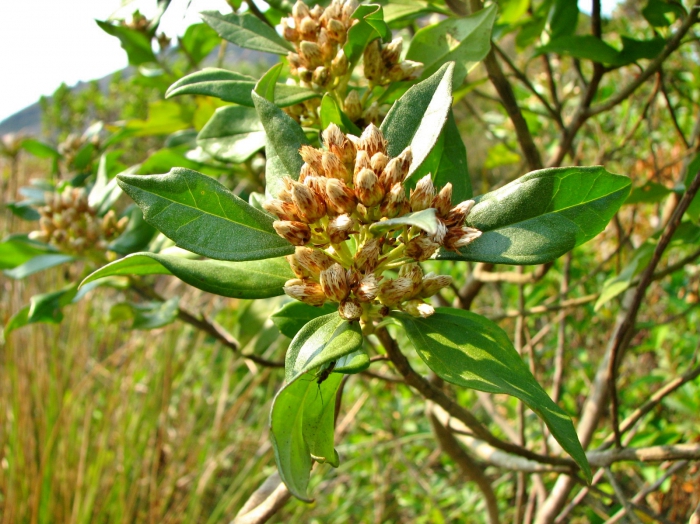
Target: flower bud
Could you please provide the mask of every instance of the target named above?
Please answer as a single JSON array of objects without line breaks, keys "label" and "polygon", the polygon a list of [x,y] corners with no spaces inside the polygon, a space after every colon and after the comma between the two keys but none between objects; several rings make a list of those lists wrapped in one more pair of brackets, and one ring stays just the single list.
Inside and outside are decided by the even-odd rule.
[{"label": "flower bud", "polygon": [[352,321],[359,320],[363,312],[361,304],[357,300],[349,299],[342,302],[339,307],[338,311],[340,316],[345,320]]},{"label": "flower bud", "polygon": [[431,273],[424,277],[419,295],[420,297],[425,298],[431,297],[441,289],[450,286],[453,280],[449,275],[435,275]]},{"label": "flower bud", "polygon": [[387,76],[390,81],[395,82],[415,79],[420,77],[423,72],[424,67],[423,63],[405,60],[397,64],[393,65],[388,71]]},{"label": "flower bud", "polygon": [[340,48],[331,63],[331,73],[333,77],[340,77],[346,74],[348,69],[349,63],[347,57],[344,52],[342,48]]},{"label": "flower bud", "polygon": [[461,226],[475,204],[475,200],[467,200],[462,202],[453,208],[449,213],[445,221],[448,226]]},{"label": "flower bud", "polygon": [[361,280],[355,292],[356,297],[361,301],[366,302],[371,302],[377,297],[378,291],[378,284],[376,275],[373,273],[369,273]]},{"label": "flower bud", "polygon": [[330,79],[329,72],[327,68],[323,66],[318,66],[314,71],[312,77],[312,82],[321,87],[327,86],[326,85]]},{"label": "flower bud", "polygon": [[321,52],[321,57],[323,62],[326,63],[331,62],[335,56],[338,48],[336,43],[331,39],[326,28],[321,28],[318,35],[317,43]]},{"label": "flower bud", "polygon": [[340,243],[348,239],[355,224],[352,218],[347,214],[340,214],[329,221],[329,224],[327,230],[331,243],[336,244]]},{"label": "flower bud", "polygon": [[301,34],[303,40],[311,40],[315,39],[317,29],[319,28],[318,22],[309,16],[304,16],[306,17],[302,18],[298,26],[298,29]]},{"label": "flower bud", "polygon": [[311,224],[326,214],[325,200],[314,192],[311,188],[301,183],[296,182],[292,189],[292,199],[302,217],[307,222]]},{"label": "flower bud", "polygon": [[419,180],[416,185],[415,189],[411,191],[410,200],[411,210],[414,212],[423,210],[430,207],[435,196],[435,191],[430,173]]},{"label": "flower bud", "polygon": [[370,162],[371,167],[375,173],[379,176],[388,163],[389,159],[384,153],[378,152],[371,157]]},{"label": "flower bud", "polygon": [[346,97],[343,104],[344,110],[350,120],[355,121],[362,117],[362,106],[360,98],[356,90],[351,90]]},{"label": "flower bud", "polygon": [[422,235],[415,237],[408,242],[405,253],[408,256],[419,262],[429,259],[435,252],[439,248],[439,244],[430,239],[426,236]]},{"label": "flower bud", "polygon": [[283,221],[298,221],[298,213],[295,205],[278,199],[272,199],[262,204],[263,209],[274,215]]},{"label": "flower bud", "polygon": [[412,161],[413,160],[411,147],[407,146],[396,158],[400,161],[399,167],[403,177],[402,180],[408,175]]},{"label": "flower bud", "polygon": [[28,234],[28,238],[32,240],[34,240],[42,242],[46,242],[48,241],[50,237],[50,233],[46,231],[40,231],[36,230],[38,231],[33,231]]},{"label": "flower bud", "polygon": [[297,70],[297,74],[298,74],[301,80],[303,85],[304,83],[309,84],[312,82],[313,73],[314,72],[306,67],[299,67]]},{"label": "flower bud", "polygon": [[409,278],[413,283],[416,290],[420,286],[423,280],[423,273],[421,267],[416,263],[408,263],[401,266],[399,272],[399,276]]},{"label": "flower bud", "polygon": [[[307,177],[314,176],[319,176],[319,173],[315,169],[305,162],[302,166],[299,177],[299,182],[304,182]],[[290,197],[291,199],[291,192]]]},{"label": "flower bud", "polygon": [[361,135],[358,149],[366,151],[370,158],[374,155],[379,152],[386,154],[387,142],[381,130],[373,124],[368,125]]},{"label": "flower bud", "polygon": [[327,177],[331,178],[340,179],[349,182],[351,178],[350,174],[345,166],[337,155],[331,152],[324,152],[322,156],[322,163],[323,169]]},{"label": "flower bud", "polygon": [[299,44],[300,54],[309,69],[314,69],[323,64],[322,50],[317,43],[304,40]]},{"label": "flower bud", "polygon": [[310,16],[310,12],[308,7],[305,3],[300,0],[297,0],[292,9],[292,15],[296,21],[301,21],[305,16]]},{"label": "flower bud", "polygon": [[379,121],[379,105],[376,101],[371,103],[369,107],[363,112],[363,118],[365,122],[374,125]]},{"label": "flower bud", "polygon": [[326,190],[327,204],[330,209],[336,213],[341,214],[352,213],[356,206],[355,194],[352,189],[348,188],[346,184],[341,179],[328,179],[326,183]]},{"label": "flower bud", "polygon": [[359,271],[366,272],[372,271],[377,266],[380,252],[380,244],[378,238],[371,238],[361,245],[354,256],[354,262],[355,266]]},{"label": "flower bud", "polygon": [[300,264],[296,256],[294,255],[289,255],[285,257],[289,264],[291,269],[297,278],[306,278],[312,276],[306,267]]},{"label": "flower bud", "polygon": [[438,216],[442,218],[446,218],[450,213],[452,193],[452,183],[447,183],[440,191],[433,201],[432,205],[436,210]]},{"label": "flower bud", "polygon": [[426,318],[430,316],[435,313],[434,308],[430,305],[418,299],[414,299],[407,302],[403,305],[403,309],[409,314],[415,317],[419,317]]},{"label": "flower bud", "polygon": [[380,39],[377,38],[367,45],[364,51],[364,75],[370,82],[377,83],[381,82],[385,72],[385,68],[383,60],[382,61]]},{"label": "flower bud", "polygon": [[343,301],[349,295],[349,288],[346,277],[345,269],[338,263],[335,263],[320,273],[320,284],[327,298],[332,301],[337,302]]},{"label": "flower bud", "polygon": [[355,164],[354,169],[354,175],[356,175],[363,169],[371,169],[371,160],[369,156],[366,151],[362,150],[358,150],[356,154]]},{"label": "flower bud", "polygon": [[415,287],[411,279],[406,277],[399,277],[399,278],[383,282],[379,287],[378,297],[381,303],[387,306],[395,306],[412,295]]},{"label": "flower bud", "polygon": [[466,246],[481,236],[482,232],[473,228],[465,226],[455,227],[449,229],[445,237],[444,244],[445,248],[456,251]]},{"label": "flower bud", "polygon": [[298,246],[302,246],[309,242],[311,236],[311,232],[308,225],[297,221],[273,221],[273,227],[279,236],[283,237],[293,245]]},{"label": "flower bud", "polygon": [[303,145],[299,151],[300,155],[304,161],[306,163],[318,174],[323,173],[322,158],[323,152],[317,149],[307,145]]},{"label": "flower bud", "polygon": [[333,260],[324,252],[318,249],[302,247],[297,247],[294,256],[300,267],[304,268],[305,272],[314,278],[318,278],[321,271],[327,269],[333,264]]},{"label": "flower bud", "polygon": [[[295,43],[299,41],[300,38],[299,33],[296,28],[291,26],[289,19],[285,18],[281,20],[282,29],[282,33],[285,40]],[[295,68],[300,64],[294,64]],[[292,63],[290,59],[290,64]]]},{"label": "flower bud", "polygon": [[402,48],[403,42],[402,38],[398,37],[394,39],[382,49],[381,54],[383,60],[386,65],[390,67],[397,63],[400,57],[401,52]]},{"label": "flower bud", "polygon": [[312,189],[316,196],[325,202],[326,200],[326,183],[328,179],[324,177],[318,176],[307,176],[304,181],[304,185]]},{"label": "flower bud", "polygon": [[340,21],[335,19],[330,19],[326,27],[328,31],[329,38],[332,40],[342,44],[346,41],[346,28],[344,24]]},{"label": "flower bud", "polygon": [[400,183],[398,183],[393,185],[390,191],[385,196],[380,208],[381,217],[394,218],[402,211],[405,198],[405,191],[404,186]]},{"label": "flower bud", "polygon": [[342,15],[345,20],[349,20],[359,5],[358,0],[346,0],[343,5],[342,10]]},{"label": "flower bud", "polygon": [[320,284],[306,279],[291,279],[286,282],[283,289],[286,294],[291,297],[313,306],[322,306],[326,299],[325,295]]},{"label": "flower bud", "polygon": [[436,232],[428,237],[434,242],[441,244],[443,243],[448,230],[447,226],[442,222],[439,218],[437,222]]},{"label": "flower bud", "polygon": [[382,201],[384,194],[384,189],[379,183],[378,178],[374,172],[370,169],[364,168],[354,178],[355,193],[359,201],[367,207],[371,207],[378,204]]},{"label": "flower bud", "polygon": [[320,20],[320,18],[323,14],[324,12],[324,8],[317,4],[310,11],[310,15],[316,20]]}]

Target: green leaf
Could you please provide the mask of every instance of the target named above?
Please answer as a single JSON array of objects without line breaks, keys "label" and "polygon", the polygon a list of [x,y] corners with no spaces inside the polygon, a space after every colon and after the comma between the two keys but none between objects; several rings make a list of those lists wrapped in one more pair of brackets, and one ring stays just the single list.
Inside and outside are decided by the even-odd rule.
[{"label": "green leaf", "polygon": [[370,363],[369,355],[363,347],[344,356],[337,360],[333,371],[334,373],[351,374],[359,373],[365,370],[369,367]]},{"label": "green leaf", "polygon": [[576,28],[578,24],[579,10],[577,2],[572,2],[569,0],[555,0],[550,12],[548,21],[549,27],[549,31],[551,39],[555,39],[563,36],[575,34]]},{"label": "green leaf", "polygon": [[497,167],[516,164],[521,161],[521,156],[517,153],[507,147],[504,143],[498,142],[489,147],[483,167],[486,169],[493,169]]},{"label": "green leaf", "polygon": [[[649,0],[647,4],[642,10],[642,14],[647,21],[654,27],[669,27],[676,19],[685,17],[687,13],[680,2],[660,0]],[[669,18],[668,14],[673,14],[673,21]]]},{"label": "green leaf", "polygon": [[627,177],[610,173],[599,167],[574,167],[545,169],[532,172],[494,191],[476,198],[476,204],[467,218],[466,225],[479,229],[484,234],[462,249],[459,254],[441,250],[439,259],[464,260],[511,264],[539,264],[553,260],[581,244],[590,240],[600,233],[628,196],[631,182]]},{"label": "green leaf", "polygon": [[274,29],[249,13],[241,15],[233,13],[224,15],[215,11],[205,11],[200,14],[204,21],[210,26],[223,38],[241,47],[254,50],[284,55],[294,50],[293,46],[277,34]]},{"label": "green leaf", "polygon": [[330,94],[326,93],[323,97],[320,110],[321,124],[322,129],[326,129],[331,123],[338,125],[343,132],[359,136],[362,132],[347,116],[341,109],[336,100]]},{"label": "green leaf", "polygon": [[192,61],[193,65],[199,64],[220,43],[220,39],[217,33],[206,24],[201,23],[190,25],[185,32],[185,33],[179,40],[180,45],[186,53],[187,57]]},{"label": "green leaf", "polygon": [[36,209],[36,205],[34,202],[27,200],[17,202],[9,202],[4,206],[12,212],[12,214],[25,221],[34,221],[39,220],[41,215],[39,213]]},{"label": "green leaf", "polygon": [[299,152],[300,147],[309,143],[300,125],[270,101],[253,92],[252,96],[256,109],[265,131],[268,141],[271,145],[280,163],[284,167],[285,175],[297,181],[303,162]]},{"label": "green leaf", "polygon": [[238,163],[244,162],[265,146],[265,131],[255,109],[241,106],[225,106],[217,109],[214,114],[200,132],[197,139],[197,143],[206,152],[216,158],[225,162]]},{"label": "green leaf", "polygon": [[333,440],[333,427],[328,431],[321,422],[323,418],[323,413],[334,408],[336,391],[342,379],[341,375],[333,374],[320,384],[317,384],[315,376],[307,373],[303,378],[285,386],[275,397],[270,416],[271,439],[277,465],[281,478],[291,493],[301,500],[311,502],[307,494],[307,490],[312,462],[310,440],[314,448],[315,456],[331,463],[337,463],[337,455],[334,449],[332,458],[326,456],[323,444]]},{"label": "green leaf", "polygon": [[573,425],[568,415],[552,401],[533,376],[512,345],[506,333],[493,322],[472,312],[450,308],[438,308],[434,314],[427,318],[418,318],[398,312],[392,314],[402,325],[419,355],[436,374],[450,383],[490,393],[511,395],[521,400],[544,421],[554,437],[577,463],[590,481],[591,471]]},{"label": "green leaf", "polygon": [[322,316],[337,312],[337,305],[328,303],[320,307],[314,307],[299,301],[294,300],[286,303],[276,312],[271,317],[271,319],[277,327],[281,333],[290,338],[294,338],[301,328],[305,326],[309,321]]},{"label": "green leaf", "polygon": [[425,160],[438,140],[450,110],[452,100],[451,91],[454,63],[444,65],[432,76],[410,88],[392,107],[382,123],[380,128],[388,142],[388,156],[393,157],[398,156],[407,146],[411,146],[413,158],[407,177],[411,175]]},{"label": "green leaf", "polygon": [[634,188],[624,204],[651,203],[657,203],[664,199],[672,191],[662,184],[653,181],[649,181],[642,185]]},{"label": "green leaf", "polygon": [[119,237],[109,244],[109,249],[121,255],[127,255],[145,248],[151,242],[156,230],[144,220],[142,212],[138,206],[132,205],[131,208],[126,210],[125,214],[129,219],[125,230]]},{"label": "green leaf", "polygon": [[4,239],[0,244],[0,270],[12,269],[27,262],[36,256],[56,251],[48,245],[30,239],[24,234],[15,234]]},{"label": "green leaf", "polygon": [[357,63],[362,56],[366,45],[371,41],[379,37],[386,41],[391,39],[391,31],[385,21],[382,6],[375,4],[363,4],[358,7],[351,17],[360,21],[353,25],[348,32],[347,40],[343,48],[344,53],[349,61],[349,69],[351,70]]},{"label": "green leaf", "polygon": [[[166,93],[166,98],[187,94],[211,96],[226,101],[249,107],[254,107],[251,92],[255,88],[256,80],[252,77],[231,71],[213,68],[206,68],[182,78],[170,86]],[[275,104],[279,107],[287,107],[310,99],[319,97],[319,94],[310,89],[300,86],[277,83],[275,87]]]},{"label": "green leaf", "polygon": [[633,280],[648,264],[652,257],[656,247],[655,243],[647,241],[636,250],[632,258],[626,266],[621,270],[619,274],[605,281],[601,290],[600,295],[594,307],[594,311],[599,311],[603,305],[622,293],[629,288]]},{"label": "green leaf", "polygon": [[18,280],[23,279],[30,275],[71,261],[75,260],[75,257],[63,254],[40,254],[28,260],[22,264],[11,269],[4,270],[4,274],[14,279]]},{"label": "green leaf", "polygon": [[451,61],[455,62],[453,85],[457,86],[461,85],[468,72],[479,62],[484,59],[490,50],[491,34],[498,7],[494,4],[471,16],[460,18],[449,18],[437,24],[427,26],[419,30],[412,39],[405,59],[424,63],[424,70],[422,78],[427,78],[434,73],[445,64]]},{"label": "green leaf", "polygon": [[660,36],[647,40],[639,40],[624,36],[620,36],[624,47],[619,54],[619,59],[621,64],[629,64],[637,61],[641,59],[653,59],[661,53],[666,44],[666,40]]},{"label": "green leaf", "polygon": [[330,458],[328,442],[332,449],[333,427],[324,417],[325,403],[334,403],[334,394],[340,381],[332,374],[323,381],[307,372],[325,366],[362,347],[362,336],[358,323],[350,324],[335,313],[313,319],[299,331],[292,341],[286,355],[285,370],[285,385],[276,396],[273,402],[270,418],[272,441],[280,476],[292,494],[302,500],[308,500],[307,490],[311,463],[311,453],[331,463],[336,462],[335,451]]},{"label": "green leaf", "polygon": [[178,306],[180,297],[174,297],[164,302],[151,302],[138,304],[127,302],[117,304],[110,309],[110,320],[116,321],[132,319],[131,329],[147,330],[159,328],[169,324],[177,319],[179,309]]},{"label": "green leaf", "polygon": [[339,467],[339,456],[334,447],[335,403],[336,394],[343,378],[340,374],[332,373],[318,385],[319,378],[313,382],[311,388],[307,387],[308,395],[304,404],[302,435],[308,446],[311,457],[319,463],[327,463],[334,467]]},{"label": "green leaf", "polygon": [[126,52],[128,57],[129,63],[136,66],[150,62],[157,62],[156,56],[153,52],[150,39],[142,33],[130,28],[118,25],[114,25],[108,22],[95,20],[100,28],[110,35],[119,39],[122,47]]},{"label": "green leaf", "polygon": [[284,283],[288,280],[294,278],[287,261],[282,257],[260,261],[230,262],[211,260],[194,260],[173,255],[149,253],[134,253],[111,263],[90,274],[80,285],[82,286],[102,278],[120,275],[173,275],[186,283],[204,291],[228,297],[246,299],[259,299],[282,295]]},{"label": "green leaf", "polygon": [[434,208],[429,208],[424,210],[404,215],[396,218],[384,220],[373,224],[369,228],[372,233],[375,233],[404,226],[405,225],[418,227],[431,235],[436,234],[438,223]]},{"label": "green leaf", "polygon": [[535,54],[554,53],[571,56],[575,58],[592,60],[599,63],[613,65],[625,65],[621,59],[619,51],[602,40],[592,35],[565,35],[551,41],[547,44],[538,48]]},{"label": "green leaf", "polygon": [[64,316],[62,312],[62,308],[72,302],[76,295],[76,286],[71,286],[62,290],[32,296],[29,304],[16,313],[7,323],[4,330],[4,336],[6,337],[14,330],[27,325],[37,323],[47,323],[58,324],[63,320]]},{"label": "green leaf", "polygon": [[450,111],[445,125],[434,147],[422,164],[407,181],[408,187],[413,188],[419,179],[429,173],[436,187],[441,188],[449,182],[452,186],[452,203],[457,204],[472,197],[472,188],[467,165],[467,152],[456,124],[452,110]]},{"label": "green leaf", "polygon": [[176,168],[167,174],[150,176],[118,175],[119,184],[126,193],[141,207],[145,220],[183,248],[201,255],[220,260],[243,261],[277,257],[293,253],[293,246],[277,235],[272,226],[272,217],[251,207],[220,184],[211,178],[191,170]]},{"label": "green leaf", "polygon": [[148,118],[144,120],[137,119],[128,121],[125,130],[129,136],[148,136],[167,135],[190,127],[192,116],[188,109],[185,105],[172,101],[158,100],[149,104],[148,114]]},{"label": "green leaf", "polygon": [[[693,179],[700,170],[700,153],[698,153],[689,164],[687,168],[687,172],[685,180],[685,187],[687,188],[691,183]],[[700,195],[696,194],[686,212],[693,222],[700,223]]]},{"label": "green leaf", "polygon": [[22,148],[29,153],[39,158],[49,158],[56,159],[62,156],[55,148],[45,143],[35,139],[30,138],[22,141]]},{"label": "green leaf", "polygon": [[269,101],[274,103],[275,87],[280,74],[283,67],[283,63],[278,63],[268,70],[257,83],[254,90],[257,94]]}]

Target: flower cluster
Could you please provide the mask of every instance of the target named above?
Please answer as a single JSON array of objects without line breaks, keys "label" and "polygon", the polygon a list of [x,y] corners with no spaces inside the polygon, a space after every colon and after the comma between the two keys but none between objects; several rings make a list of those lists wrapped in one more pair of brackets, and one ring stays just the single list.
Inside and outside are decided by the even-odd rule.
[{"label": "flower cluster", "polygon": [[65,189],[62,193],[46,193],[45,205],[39,208],[40,218],[40,229],[30,233],[29,238],[52,244],[59,248],[62,252],[81,255],[89,251],[104,252],[108,246],[108,242],[120,235],[124,231],[129,217],[123,217],[117,221],[114,211],[110,210],[102,217],[98,216],[96,210],[89,205],[85,191],[79,188]]},{"label": "flower cluster", "polygon": [[[372,124],[358,137],[343,134],[333,123],[323,133],[324,150],[304,145],[299,151],[304,161],[298,181],[285,177],[284,188],[277,197],[264,204],[265,209],[279,218],[273,225],[278,234],[297,247],[288,260],[296,278],[287,282],[284,289],[289,296],[315,306],[321,306],[327,301],[339,303],[339,314],[347,320],[360,320],[364,326],[371,326],[371,320],[386,315],[393,307],[417,316],[429,316],[434,309],[423,301],[451,283],[450,276],[424,275],[418,263],[436,254],[439,246],[456,251],[479,237],[481,231],[463,225],[474,201],[470,200],[451,206],[452,186],[448,183],[438,193],[429,175],[421,178],[408,197],[404,184],[412,159],[410,146],[394,158],[387,157],[387,142],[379,129]],[[428,209],[435,208],[436,227],[427,232],[418,227],[394,222],[382,226],[383,221]],[[384,271],[398,271],[396,278],[384,277]]]},{"label": "flower cluster", "polygon": [[382,44],[380,39],[376,39],[369,43],[365,49],[364,54],[364,74],[371,84],[378,85],[384,85],[394,82],[416,79],[423,73],[423,63],[407,60],[400,61],[403,42],[401,38],[397,37],[387,44]]},{"label": "flower cluster", "polygon": [[347,31],[356,21],[350,17],[358,6],[357,0],[335,0],[325,9],[318,5],[311,9],[302,1],[298,0],[292,10],[292,16],[281,21],[284,38],[294,45],[296,52],[289,52],[288,59],[292,74],[299,77],[303,85],[310,86],[318,90],[325,89],[341,78],[348,70],[348,61],[342,49],[347,37]]}]

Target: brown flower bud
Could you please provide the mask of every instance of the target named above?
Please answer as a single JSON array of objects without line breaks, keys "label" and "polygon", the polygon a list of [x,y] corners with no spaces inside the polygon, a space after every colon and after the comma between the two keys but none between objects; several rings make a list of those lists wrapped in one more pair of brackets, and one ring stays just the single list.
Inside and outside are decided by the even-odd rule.
[{"label": "brown flower bud", "polygon": [[297,69],[297,73],[302,81],[302,83],[310,84],[312,80],[313,75],[313,71],[306,67],[300,67]]},{"label": "brown flower bud", "polygon": [[[290,19],[284,18],[281,21],[282,29],[282,33],[285,40],[295,43],[298,42],[300,38],[299,33],[296,28],[291,26]],[[294,64],[295,68],[299,66],[299,64]],[[292,63],[290,59],[290,64]]]},{"label": "brown flower bud", "polygon": [[319,23],[309,16],[305,16],[307,17],[302,18],[298,26],[298,29],[301,34],[303,40],[315,40],[317,29],[318,31]]},{"label": "brown flower bud", "polygon": [[414,299],[409,301],[404,304],[403,309],[409,314],[415,317],[419,317],[426,318],[430,316],[435,313],[434,308],[430,305],[418,299]]},{"label": "brown flower bud", "polygon": [[[298,181],[303,183],[307,177],[312,176],[319,176],[319,173],[315,169],[305,162],[302,166],[299,177]],[[291,199],[291,192],[290,197]]]},{"label": "brown flower bud", "polygon": [[410,240],[406,247],[406,255],[419,262],[429,259],[435,252],[439,248],[439,244],[433,241],[426,236],[420,235]]},{"label": "brown flower bud", "polygon": [[314,192],[311,188],[301,183],[295,183],[292,189],[292,199],[304,221],[310,223],[314,222],[326,214],[325,200]]},{"label": "brown flower bud", "polygon": [[340,214],[329,221],[329,224],[327,230],[331,243],[337,244],[348,239],[352,230],[355,225],[354,220],[347,214]]},{"label": "brown flower bud", "polygon": [[321,87],[327,86],[326,85],[330,79],[329,72],[327,68],[323,66],[318,66],[314,71],[312,77],[312,82]]},{"label": "brown flower bud", "polygon": [[370,169],[365,168],[355,175],[354,180],[355,193],[359,201],[367,207],[371,207],[378,204],[382,201],[384,194],[384,189],[379,183],[378,178],[374,172]]},{"label": "brown flower bud", "polygon": [[447,226],[442,222],[439,218],[437,222],[436,232],[428,237],[431,239],[431,240],[439,244],[443,243],[448,230]]},{"label": "brown flower bud", "polygon": [[362,106],[360,98],[356,90],[351,90],[346,97],[343,104],[344,110],[350,120],[355,121],[362,117]]},{"label": "brown flower bud", "polygon": [[358,149],[366,151],[370,158],[374,155],[379,152],[386,154],[387,143],[385,137],[378,127],[373,124],[368,125],[361,135]]},{"label": "brown flower bud", "polygon": [[366,151],[362,150],[357,150],[354,169],[354,175],[357,175],[361,170],[366,169],[371,169],[371,161],[370,157]]},{"label": "brown flower bud", "polygon": [[346,0],[342,8],[342,15],[344,20],[349,20],[359,5],[358,0]]},{"label": "brown flower bud", "polygon": [[346,28],[344,24],[340,21],[335,19],[330,19],[326,27],[328,31],[329,38],[332,40],[342,44],[346,41]]},{"label": "brown flower bud", "polygon": [[354,262],[355,266],[359,271],[366,272],[372,271],[377,266],[380,252],[380,243],[378,238],[371,238],[361,245],[354,256]]},{"label": "brown flower bud", "polygon": [[373,155],[370,160],[371,167],[378,176],[382,173],[383,170],[386,166],[389,160],[389,159],[383,152],[378,152]]},{"label": "brown flower bud", "polygon": [[28,238],[32,240],[36,240],[42,242],[48,242],[48,241],[50,237],[50,233],[46,231],[42,230],[41,231],[37,230],[38,231],[33,231],[28,234]]},{"label": "brown flower bud", "polygon": [[408,263],[401,266],[399,272],[399,276],[409,278],[413,283],[416,290],[421,284],[423,280],[423,273],[421,267],[416,263]]},{"label": "brown flower bud", "polygon": [[337,302],[343,301],[349,295],[349,288],[346,277],[345,269],[339,263],[335,263],[320,273],[320,284],[327,298],[332,301]]},{"label": "brown flower bud", "polygon": [[296,207],[293,203],[286,202],[276,199],[272,199],[262,204],[262,208],[284,221],[298,221],[299,217]]},{"label": "brown flower bud", "polygon": [[348,69],[349,63],[347,57],[344,52],[342,48],[340,48],[331,63],[331,73],[333,77],[340,77],[346,74]]},{"label": "brown flower bud", "polygon": [[445,220],[448,226],[461,226],[464,222],[466,218],[469,214],[475,203],[475,200],[467,200],[462,202],[453,208],[452,209]]},{"label": "brown flower bud", "polygon": [[304,161],[306,163],[318,174],[323,173],[322,158],[323,152],[317,149],[307,145],[303,145],[299,151],[300,155]]},{"label": "brown flower bud", "polygon": [[324,252],[318,249],[302,247],[297,247],[294,255],[300,267],[304,268],[309,275],[314,278],[318,278],[321,271],[328,268],[333,264],[333,260]]},{"label": "brown flower bud", "polygon": [[305,62],[308,68],[312,70],[321,65],[323,65],[323,56],[322,51],[318,44],[314,42],[304,40],[299,45],[300,55]]},{"label": "brown flower bud", "polygon": [[401,53],[403,42],[402,38],[397,37],[384,47],[381,52],[382,59],[387,67],[391,67],[398,62]]},{"label": "brown flower bud", "polygon": [[330,209],[336,213],[340,214],[351,213],[355,209],[356,205],[355,193],[340,179],[328,179],[326,183],[326,188],[327,204]]},{"label": "brown flower bud", "polygon": [[310,14],[314,19],[319,20],[320,20],[321,15],[322,16],[324,12],[324,8],[317,4],[310,10]]},{"label": "brown flower bud", "polygon": [[358,300],[365,302],[371,302],[377,297],[378,291],[378,284],[376,275],[373,273],[369,273],[360,281],[355,293]]},{"label": "brown flower bud", "polygon": [[405,191],[404,186],[400,183],[398,183],[393,185],[389,192],[385,196],[380,208],[380,212],[383,217],[392,218],[396,217],[402,211],[405,198]]},{"label": "brown flower bud", "polygon": [[[329,151],[337,156],[341,161],[345,165],[353,164],[355,160],[356,150],[354,145],[342,132],[338,126],[334,124],[330,124],[327,129],[323,132],[323,141],[325,146]],[[349,175],[347,181],[349,181]]]},{"label": "brown flower bud", "polygon": [[408,60],[405,60],[392,66],[387,73],[388,80],[395,82],[415,79],[420,77],[423,72],[424,67],[422,63]]},{"label": "brown flower bud", "polygon": [[414,290],[415,286],[411,279],[406,277],[399,277],[399,278],[384,281],[379,287],[378,297],[381,303],[387,306],[395,306],[412,295]]},{"label": "brown flower bud", "polygon": [[301,21],[305,16],[310,16],[310,12],[308,7],[305,3],[300,0],[297,0],[292,9],[292,15],[296,21]]},{"label": "brown flower bud", "polygon": [[411,210],[414,212],[423,210],[430,207],[435,196],[435,191],[430,173],[419,180],[416,185],[415,189],[411,191],[410,200]]},{"label": "brown flower bud", "polygon": [[292,244],[296,246],[302,246],[309,242],[311,236],[311,232],[308,225],[297,221],[274,221],[273,226],[278,235],[284,238]]},{"label": "brown flower bud", "polygon": [[380,177],[380,182],[387,191],[397,184],[403,184],[403,174],[401,168],[401,159],[397,157],[390,159],[382,171]]},{"label": "brown flower bud", "polygon": [[312,189],[318,198],[319,198],[325,202],[326,198],[326,183],[328,179],[324,177],[318,176],[307,176],[304,181],[304,185]]},{"label": "brown flower bud", "polygon": [[342,318],[346,320],[351,321],[359,320],[363,312],[361,304],[357,301],[352,299],[348,299],[341,303],[338,310],[339,314]]},{"label": "brown flower bud", "polygon": [[430,273],[424,277],[420,291],[418,295],[423,298],[427,298],[432,296],[437,293],[440,289],[451,286],[453,279],[447,275],[435,275]]},{"label": "brown flower bud", "polygon": [[375,39],[367,45],[364,51],[364,76],[371,82],[380,83],[385,73],[385,68],[381,53],[381,48],[380,39]]},{"label": "brown flower bud", "polygon": [[323,169],[327,177],[331,178],[340,179],[349,182],[351,178],[350,174],[340,158],[335,154],[331,152],[324,152],[322,156],[322,163]]},{"label": "brown flower bud", "polygon": [[289,255],[285,257],[289,264],[294,274],[299,278],[306,278],[312,276],[306,267],[300,264],[296,256],[294,255]]},{"label": "brown flower bud", "polygon": [[313,306],[322,306],[326,299],[326,297],[320,284],[306,279],[291,279],[286,282],[283,289],[286,294],[291,297]]},{"label": "brown flower bud", "polygon": [[482,232],[473,228],[465,226],[455,227],[449,229],[445,237],[444,244],[445,248],[456,251],[466,246],[481,236]]},{"label": "brown flower bud", "polygon": [[452,183],[447,183],[440,191],[433,201],[432,205],[436,210],[438,216],[442,218],[447,218],[450,212],[451,205],[452,191]]}]

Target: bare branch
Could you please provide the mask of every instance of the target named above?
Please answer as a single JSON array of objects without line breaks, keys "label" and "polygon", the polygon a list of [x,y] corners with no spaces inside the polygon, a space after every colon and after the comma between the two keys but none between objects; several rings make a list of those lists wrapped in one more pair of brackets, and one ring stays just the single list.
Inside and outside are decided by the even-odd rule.
[{"label": "bare branch", "polygon": [[246,502],[231,524],[262,524],[271,518],[277,511],[283,507],[291,495],[284,484],[282,483],[278,472],[276,471],[268,477]]}]

